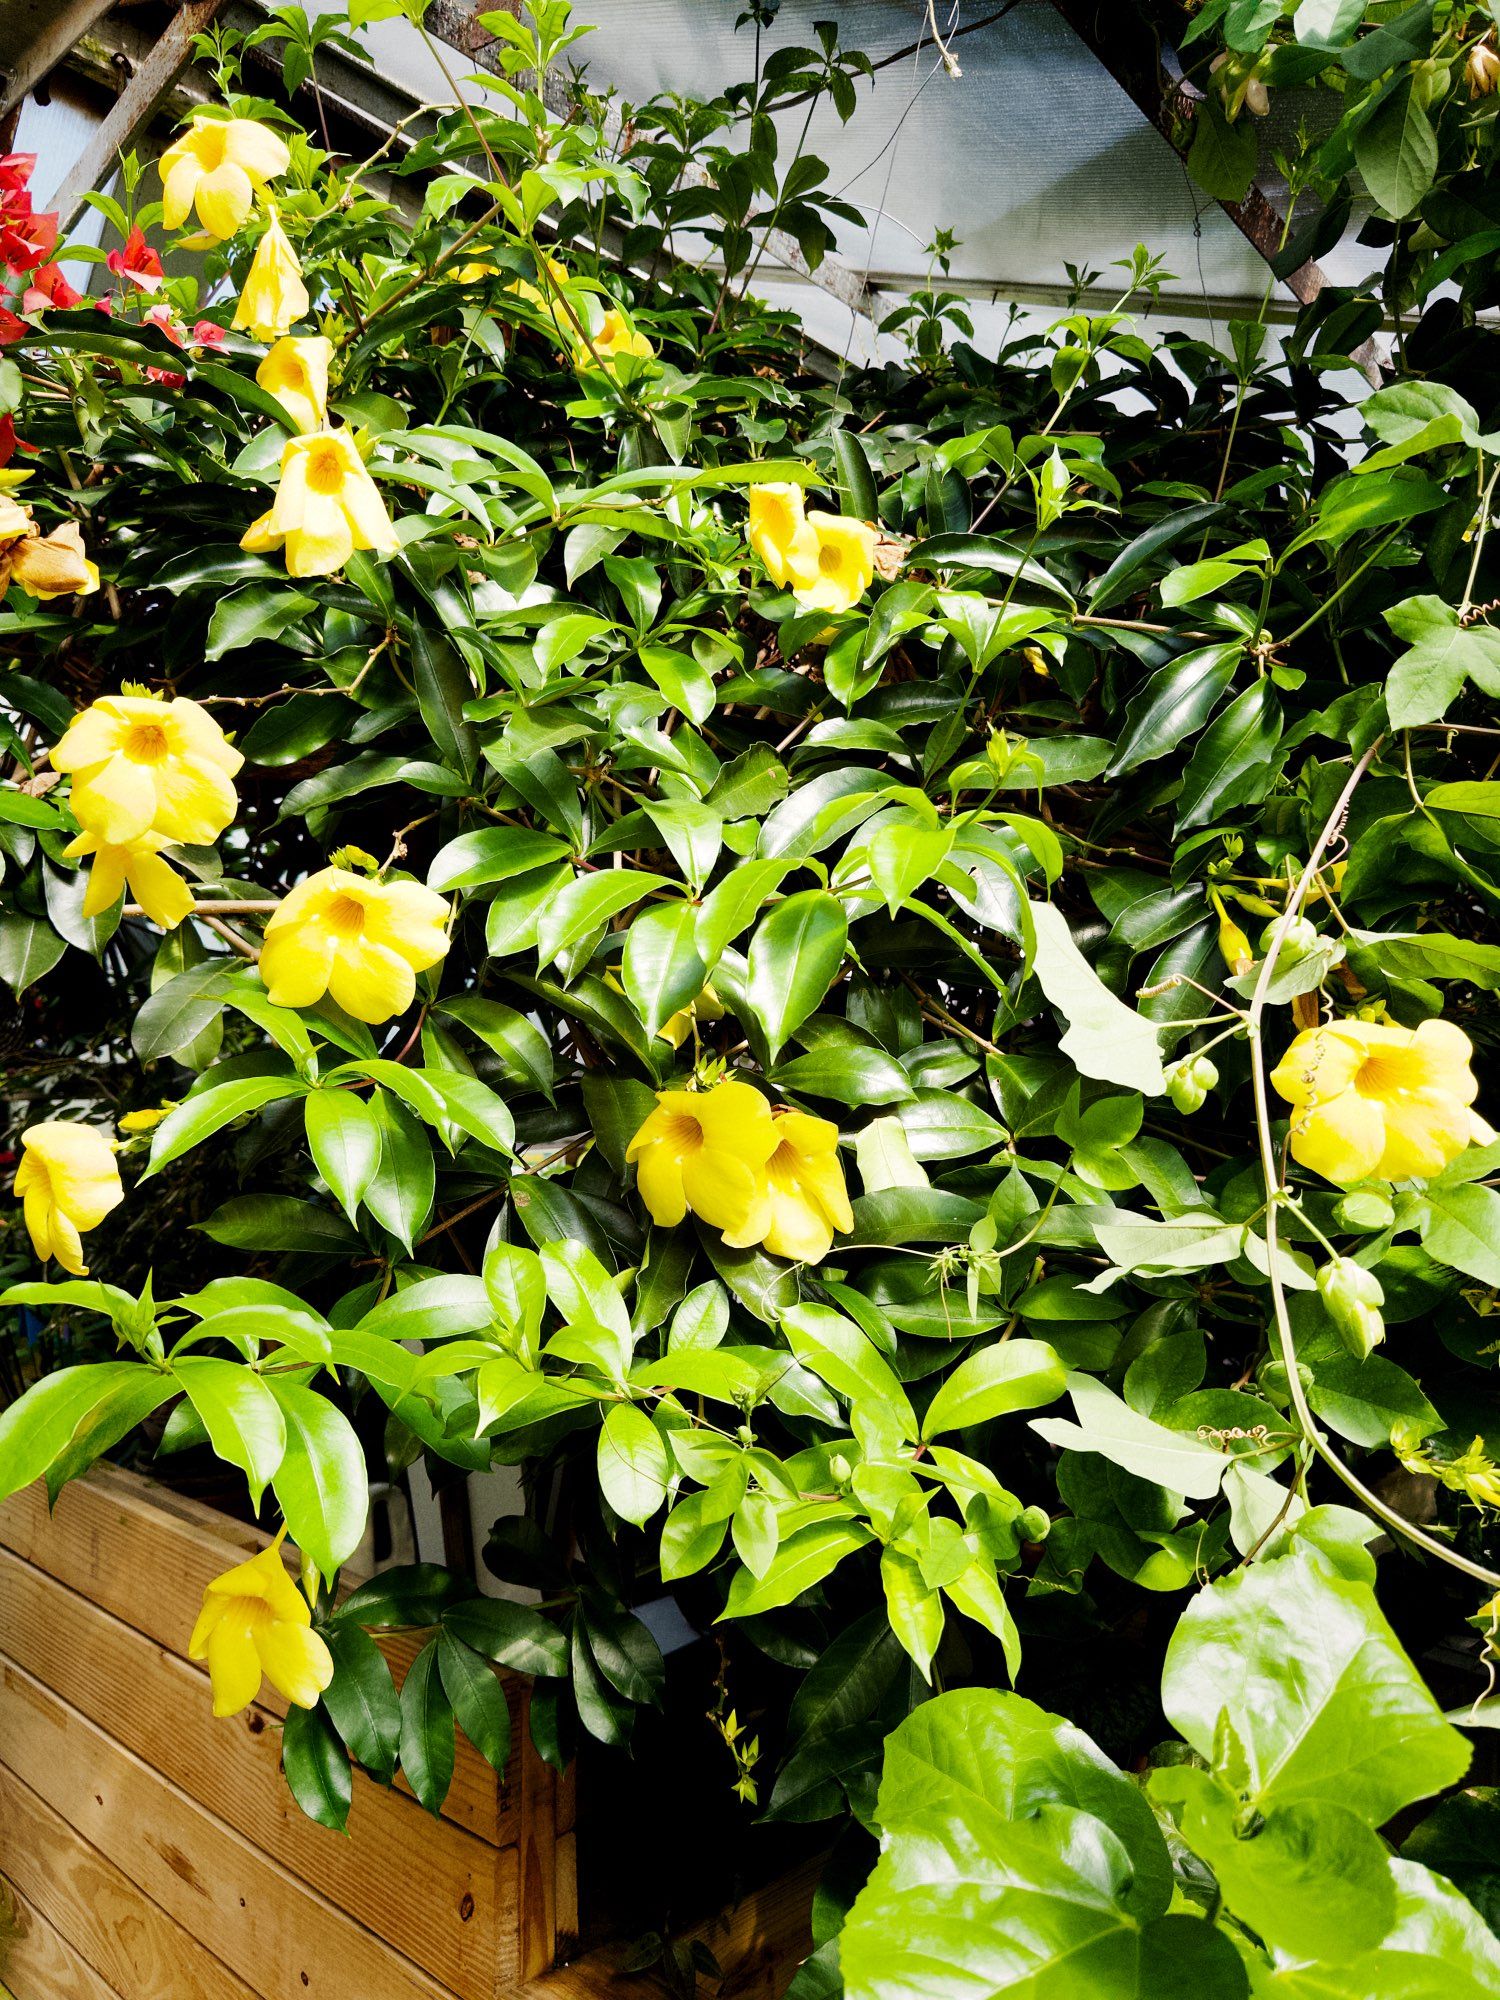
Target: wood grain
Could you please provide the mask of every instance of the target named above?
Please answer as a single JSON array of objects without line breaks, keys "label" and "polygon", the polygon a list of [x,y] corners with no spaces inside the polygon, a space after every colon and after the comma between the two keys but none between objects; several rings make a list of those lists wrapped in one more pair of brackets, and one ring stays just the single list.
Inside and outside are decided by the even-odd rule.
[{"label": "wood grain", "polygon": [[[8,1769],[47,1802],[72,1828],[133,1881],[140,1892],[196,1936],[212,1939],[214,1950],[265,2000],[423,2000],[452,2000],[436,1982],[228,1827],[16,1665],[0,1659],[0,1753]],[[159,2000],[176,1989],[166,1984],[140,2000]]]},{"label": "wood grain", "polygon": [[[0,1545],[107,1611],[170,1653],[182,1657],[207,1584],[231,1564],[261,1552],[269,1536],[120,1468],[101,1464],[83,1479],[68,1484],[49,1518],[44,1488],[38,1482],[0,1507]],[[453,1783],[442,1815],[492,1845],[505,1846],[519,1837],[520,1743],[525,1734],[526,1682],[503,1674],[513,1725],[511,1763],[502,1782],[465,1739],[460,1738]],[[399,1683],[422,1641],[415,1634],[390,1634],[382,1645]],[[270,1714],[285,1715],[285,1702],[267,1687],[262,1700]]]},{"label": "wood grain", "polygon": [[[6,1831],[6,1877],[26,1908],[98,1973],[106,1989],[124,2000],[259,2000],[249,1987],[154,1903],[11,1772],[0,1765],[0,1823]],[[17,1974],[16,2000],[55,2000],[51,1989],[29,1993]]]},{"label": "wood grain", "polygon": [[40,1913],[33,1908],[0,1876],[0,1981],[0,1995],[9,2000],[122,2000],[120,1996]]},{"label": "wood grain", "polygon": [[206,1674],[32,1566],[0,1550],[0,1651],[196,1801],[452,1989],[463,2000],[491,2000],[497,1975],[513,1982],[517,1964],[515,1856],[502,1882],[494,1849],[454,1824],[432,1820],[413,1799],[381,1788],[357,1773],[349,1840],[337,1838],[300,1814],[279,1772],[280,1733],[269,1711],[256,1705],[230,1720],[214,1720]]}]

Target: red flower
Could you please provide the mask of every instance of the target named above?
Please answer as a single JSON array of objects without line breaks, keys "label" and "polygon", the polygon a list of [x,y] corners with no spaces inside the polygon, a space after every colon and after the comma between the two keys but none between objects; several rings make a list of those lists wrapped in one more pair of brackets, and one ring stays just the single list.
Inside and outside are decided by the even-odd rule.
[{"label": "red flower", "polygon": [[173,320],[170,306],[164,301],[150,308],[144,316],[145,322],[155,326],[176,346],[180,348],[186,345],[186,337],[183,331]]},{"label": "red flower", "polygon": [[105,261],[110,272],[124,277],[145,291],[157,290],[164,274],[160,255],[147,244],[140,226],[136,226],[130,231],[123,250],[112,250]]},{"label": "red flower", "polygon": [[29,271],[48,261],[56,247],[59,219],[57,213],[35,214],[30,212],[29,197],[23,196],[25,211],[10,203],[0,206],[0,260],[13,272]]},{"label": "red flower", "polygon": [[0,417],[0,470],[9,465],[17,449],[34,454],[40,447],[17,437],[13,416],[8,413]]},{"label": "red flower", "polygon": [[23,299],[23,311],[29,314],[36,314],[50,305],[66,310],[81,305],[84,296],[68,282],[57,264],[49,263],[34,271]]},{"label": "red flower", "polygon": [[33,154],[8,154],[0,157],[0,202],[10,196],[24,194],[36,164],[37,155]]},{"label": "red flower", "polygon": [[13,344],[27,337],[32,330],[27,323],[7,308],[0,307],[0,346]]},{"label": "red flower", "polygon": [[147,366],[144,371],[145,377],[164,386],[175,389],[185,386],[187,376],[179,371],[168,370],[153,366]]},{"label": "red flower", "polygon": [[192,341],[195,347],[207,348],[213,351],[222,351],[226,343],[226,330],[213,321],[199,319],[192,328]]}]

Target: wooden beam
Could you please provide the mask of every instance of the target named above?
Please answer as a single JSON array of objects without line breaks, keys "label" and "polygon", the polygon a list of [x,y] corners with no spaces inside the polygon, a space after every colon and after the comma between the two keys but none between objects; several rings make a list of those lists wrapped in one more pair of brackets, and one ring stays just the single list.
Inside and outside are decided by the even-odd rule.
[{"label": "wooden beam", "polygon": [[193,38],[210,25],[226,0],[184,0],[54,194],[61,229],[66,231],[87,195],[110,176],[119,156],[145,127],[161,101],[191,59]]},{"label": "wooden beam", "polygon": [[19,42],[13,40],[13,31],[7,26],[7,45],[17,51],[4,59],[9,81],[0,97],[0,119],[17,107],[35,85],[45,80],[65,57],[76,42],[108,12],[114,0],[29,0],[21,0],[30,33],[23,28]]}]

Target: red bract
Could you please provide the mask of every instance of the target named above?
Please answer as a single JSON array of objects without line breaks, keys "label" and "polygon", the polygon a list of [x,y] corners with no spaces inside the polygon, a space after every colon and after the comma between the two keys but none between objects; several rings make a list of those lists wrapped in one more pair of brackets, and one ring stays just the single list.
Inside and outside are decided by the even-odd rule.
[{"label": "red bract", "polygon": [[83,303],[83,295],[66,280],[59,265],[49,263],[34,271],[23,299],[23,311],[33,315],[51,305],[67,310]]},{"label": "red bract", "polygon": [[226,341],[226,330],[213,321],[199,320],[194,325],[192,331],[192,341],[195,346],[207,348],[217,351],[224,348]]},{"label": "red bract", "polygon": [[17,436],[13,415],[8,413],[0,417],[0,470],[9,465],[17,450],[34,454],[40,447]]},{"label": "red bract", "polygon": [[175,346],[182,347],[186,345],[186,337],[183,331],[173,320],[170,306],[163,302],[151,307],[144,316],[145,322],[157,327]]},{"label": "red bract", "polygon": [[25,338],[30,330],[25,321],[7,308],[0,307],[0,346],[13,344]]},{"label": "red bract", "polygon": [[14,154],[0,155],[0,202],[16,195],[24,195],[38,157],[34,154]]},{"label": "red bract", "polygon": [[45,263],[51,258],[58,237],[58,215],[54,212],[40,214],[30,213],[29,198],[22,197],[26,204],[26,212],[20,212],[10,203],[0,205],[0,259],[11,272],[25,272]]},{"label": "red bract", "polygon": [[147,244],[142,230],[137,226],[130,231],[123,250],[111,251],[106,260],[107,268],[113,273],[124,277],[142,289],[152,291],[157,289],[163,276],[163,267],[159,254]]}]

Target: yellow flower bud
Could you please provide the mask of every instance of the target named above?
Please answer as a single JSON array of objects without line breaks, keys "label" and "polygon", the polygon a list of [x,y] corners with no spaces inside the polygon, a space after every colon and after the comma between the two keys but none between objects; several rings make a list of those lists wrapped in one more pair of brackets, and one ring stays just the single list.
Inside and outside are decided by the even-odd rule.
[{"label": "yellow flower bud", "polygon": [[237,303],[232,326],[268,343],[277,341],[310,310],[310,300],[296,255],[273,207],[267,227],[258,244]]},{"label": "yellow flower bud", "polygon": [[317,431],[325,425],[330,366],[333,355],[333,343],[323,336],[289,337],[278,339],[256,369],[256,382],[278,400],[302,433]]}]

